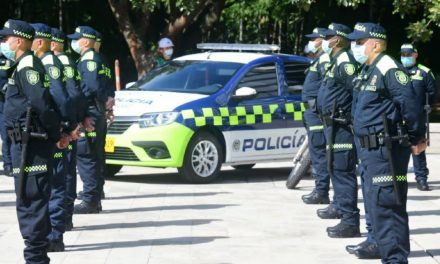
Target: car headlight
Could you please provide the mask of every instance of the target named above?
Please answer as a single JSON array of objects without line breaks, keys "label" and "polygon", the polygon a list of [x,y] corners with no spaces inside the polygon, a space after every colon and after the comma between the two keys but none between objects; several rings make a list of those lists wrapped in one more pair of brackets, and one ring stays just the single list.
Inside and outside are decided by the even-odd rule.
[{"label": "car headlight", "polygon": [[142,115],[138,122],[140,127],[141,128],[146,128],[150,127],[167,125],[175,121],[179,114],[179,112],[164,112],[160,113],[150,113]]}]

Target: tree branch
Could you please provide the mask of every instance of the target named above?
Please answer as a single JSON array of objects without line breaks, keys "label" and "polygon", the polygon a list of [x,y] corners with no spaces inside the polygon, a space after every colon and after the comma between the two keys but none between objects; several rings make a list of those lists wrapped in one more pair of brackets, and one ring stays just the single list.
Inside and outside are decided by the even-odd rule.
[{"label": "tree branch", "polygon": [[183,32],[183,30],[195,21],[196,19],[211,2],[211,0],[203,0],[205,1],[200,1],[200,2],[188,15],[184,14],[172,21],[169,25],[166,31],[165,30],[166,35],[173,36],[179,35],[179,34]]}]

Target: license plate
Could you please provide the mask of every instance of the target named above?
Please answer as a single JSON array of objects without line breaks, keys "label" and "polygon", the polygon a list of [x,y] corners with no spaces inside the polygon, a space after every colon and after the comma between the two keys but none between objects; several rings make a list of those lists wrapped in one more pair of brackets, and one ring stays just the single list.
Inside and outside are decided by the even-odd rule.
[{"label": "license plate", "polygon": [[106,137],[105,146],[105,152],[109,153],[113,153],[115,150],[115,139],[111,137]]}]

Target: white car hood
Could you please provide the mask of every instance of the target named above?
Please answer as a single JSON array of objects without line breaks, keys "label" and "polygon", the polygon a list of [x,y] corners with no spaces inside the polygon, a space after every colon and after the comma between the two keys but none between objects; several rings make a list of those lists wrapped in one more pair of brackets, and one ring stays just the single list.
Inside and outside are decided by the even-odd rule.
[{"label": "white car hood", "polygon": [[187,93],[181,93],[157,91],[117,91],[115,97],[114,115],[117,117],[120,116],[131,116],[129,117],[140,116],[146,113],[151,113],[171,111],[177,107],[188,102],[207,97],[207,95]]}]

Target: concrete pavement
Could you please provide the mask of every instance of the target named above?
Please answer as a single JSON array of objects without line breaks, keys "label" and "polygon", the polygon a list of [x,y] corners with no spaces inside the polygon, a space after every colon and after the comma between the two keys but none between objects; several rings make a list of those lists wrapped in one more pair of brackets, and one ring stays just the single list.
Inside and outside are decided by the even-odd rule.
[{"label": "concrete pavement", "polygon": [[[300,197],[313,189],[313,180],[309,178],[301,181],[298,190],[285,189],[285,180],[290,171],[290,163],[272,164],[260,164],[252,171],[236,171],[229,167],[223,168],[222,178],[213,184],[195,185],[181,183],[174,169],[155,169],[124,167],[118,177],[106,182],[105,189],[108,199],[103,201],[103,213],[95,215],[74,215],[74,230],[65,234],[66,251],[61,253],[50,253],[52,263],[130,263],[166,264],[195,263],[205,264],[236,263],[335,263],[339,264],[380,263],[376,260],[359,260],[345,252],[345,245],[361,242],[364,238],[350,239],[328,239],[325,228],[336,224],[338,220],[321,220],[316,215],[316,209],[324,206],[304,205]],[[432,138],[433,145],[428,151],[428,163],[431,171],[430,180],[432,191],[424,192],[416,190],[413,175],[409,173],[410,185],[408,204],[411,233],[411,248],[410,263],[430,264],[440,262],[440,133],[436,132]],[[19,232],[15,211],[15,197],[12,178],[0,176],[0,264],[23,263],[22,257],[23,241]],[[364,219],[360,225],[365,236]],[[358,203],[363,216],[363,204]]]}]

